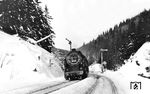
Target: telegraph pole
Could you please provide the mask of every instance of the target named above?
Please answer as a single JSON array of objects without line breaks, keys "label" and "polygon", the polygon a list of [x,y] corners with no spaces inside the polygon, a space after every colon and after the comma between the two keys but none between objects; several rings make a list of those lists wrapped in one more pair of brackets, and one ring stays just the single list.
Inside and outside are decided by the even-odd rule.
[{"label": "telegraph pole", "polygon": [[72,42],[68,39],[66,37],[66,41],[67,39],[69,46],[70,44],[70,52],[72,48]]},{"label": "telegraph pole", "polygon": [[101,47],[100,51],[101,55],[100,53],[101,59],[101,64],[103,61],[103,52],[105,52],[109,50],[107,49],[102,49]]}]

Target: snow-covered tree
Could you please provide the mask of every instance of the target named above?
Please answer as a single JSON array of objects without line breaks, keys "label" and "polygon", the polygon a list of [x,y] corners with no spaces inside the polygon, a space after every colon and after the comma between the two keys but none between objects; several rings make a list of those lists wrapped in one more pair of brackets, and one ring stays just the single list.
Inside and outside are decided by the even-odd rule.
[{"label": "snow-covered tree", "polygon": [[38,40],[49,35],[50,35],[50,37],[44,40],[37,44],[40,46],[49,51],[51,51],[51,47],[52,47],[54,43],[52,39],[53,39],[54,35],[54,31],[53,33],[52,28],[50,25],[51,16],[49,16],[48,10],[46,7],[44,12],[39,4],[41,3],[37,0],[2,0],[0,3],[0,29],[7,33],[12,34],[18,34],[18,36],[24,39],[31,38],[37,41]]}]

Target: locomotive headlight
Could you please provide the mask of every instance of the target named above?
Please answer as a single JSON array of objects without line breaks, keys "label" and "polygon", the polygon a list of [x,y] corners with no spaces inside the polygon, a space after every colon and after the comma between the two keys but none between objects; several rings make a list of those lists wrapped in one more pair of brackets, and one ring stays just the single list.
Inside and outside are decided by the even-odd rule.
[{"label": "locomotive headlight", "polygon": [[83,71],[81,71],[78,73],[82,75],[83,73]]},{"label": "locomotive headlight", "polygon": [[84,68],[82,67],[78,68],[81,70]]}]

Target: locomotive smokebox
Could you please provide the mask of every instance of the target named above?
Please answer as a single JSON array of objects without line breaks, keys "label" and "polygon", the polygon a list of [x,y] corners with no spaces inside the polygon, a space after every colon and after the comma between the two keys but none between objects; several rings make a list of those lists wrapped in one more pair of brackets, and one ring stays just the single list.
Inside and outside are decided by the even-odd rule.
[{"label": "locomotive smokebox", "polygon": [[71,50],[66,56],[64,61],[64,65],[65,69],[64,73],[66,80],[73,80],[77,79],[77,80],[86,78],[88,75],[89,70],[88,69],[88,62],[86,58],[81,52],[76,50],[77,49],[71,49]]}]

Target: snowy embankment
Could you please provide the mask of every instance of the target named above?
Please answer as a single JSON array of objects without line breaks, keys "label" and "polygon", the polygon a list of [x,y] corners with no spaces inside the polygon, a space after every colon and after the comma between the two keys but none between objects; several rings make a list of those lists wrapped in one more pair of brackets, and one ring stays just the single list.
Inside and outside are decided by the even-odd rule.
[{"label": "snowy embankment", "polygon": [[[132,56],[131,56],[129,60],[127,60],[125,65],[124,65],[117,71],[116,72],[110,71],[107,70],[103,75],[104,75],[111,79],[115,84],[116,85],[119,92],[119,94],[149,94],[149,91],[150,79],[146,78],[144,78],[147,77],[150,77],[150,71],[148,69],[150,66],[150,42],[147,42],[141,46],[141,48]],[[136,82],[134,81],[139,82],[141,82],[141,90],[140,88],[140,84],[136,84],[138,85],[138,88],[133,89],[133,84],[130,83],[132,82]],[[141,74],[145,76],[143,77],[139,76],[139,74]],[[132,89],[130,89],[130,86],[132,86]]]},{"label": "snowy embankment", "polygon": [[52,54],[48,53],[47,51],[36,45],[33,45],[23,40],[18,37],[9,35],[0,31],[0,92],[2,91],[6,91],[10,89],[21,87],[35,83],[49,82],[49,81],[63,78],[63,72],[59,64],[59,60]]}]

